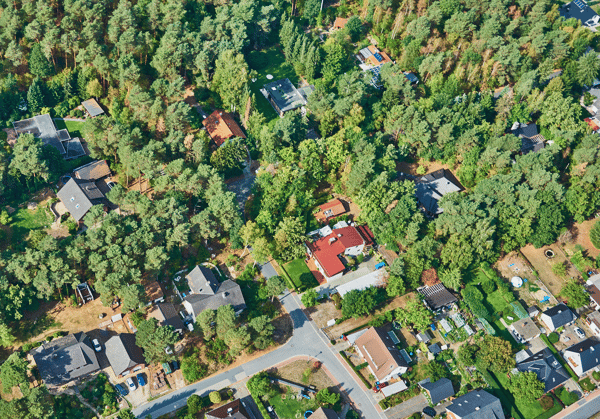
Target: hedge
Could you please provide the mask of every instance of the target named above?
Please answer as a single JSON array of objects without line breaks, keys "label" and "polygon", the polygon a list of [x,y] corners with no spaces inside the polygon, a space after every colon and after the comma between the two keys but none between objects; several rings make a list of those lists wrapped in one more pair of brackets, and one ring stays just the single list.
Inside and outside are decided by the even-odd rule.
[{"label": "hedge", "polygon": [[270,416],[263,404],[261,398],[255,395],[248,389],[249,392],[254,401],[258,408],[262,417],[257,419],[271,418],[270,417]]},{"label": "hedge", "polygon": [[358,376],[368,389],[370,389],[373,387],[371,383],[365,379],[363,375],[359,372],[356,369],[347,356],[344,350],[340,351],[339,352],[342,357],[356,373],[357,377]]},{"label": "hedge", "polygon": [[282,276],[284,277],[287,283],[290,290],[291,291],[297,291],[297,289],[291,278],[287,272],[283,267],[282,262],[278,260],[277,262],[280,264]]},{"label": "hedge", "polygon": [[358,365],[354,367],[353,366],[354,371],[359,371],[367,367],[368,365],[368,363],[366,362],[363,363]]}]

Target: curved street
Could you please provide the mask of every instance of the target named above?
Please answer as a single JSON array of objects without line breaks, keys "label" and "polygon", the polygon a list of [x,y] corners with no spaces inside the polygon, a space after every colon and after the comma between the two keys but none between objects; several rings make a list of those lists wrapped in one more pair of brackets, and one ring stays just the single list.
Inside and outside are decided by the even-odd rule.
[{"label": "curved street", "polygon": [[285,345],[271,352],[235,368],[218,374],[168,394],[160,398],[147,403],[133,410],[137,418],[144,418],[149,414],[154,418],[173,411],[186,405],[187,398],[193,394],[204,396],[210,392],[230,385],[294,357],[301,356],[310,356],[321,361],[352,401],[356,409],[366,418],[385,418],[374,406],[371,398],[354,379],[340,360],[334,353],[323,336],[316,327],[305,315],[301,309],[296,296],[286,290],[285,294],[280,297],[280,301],[293,320],[293,336]]}]

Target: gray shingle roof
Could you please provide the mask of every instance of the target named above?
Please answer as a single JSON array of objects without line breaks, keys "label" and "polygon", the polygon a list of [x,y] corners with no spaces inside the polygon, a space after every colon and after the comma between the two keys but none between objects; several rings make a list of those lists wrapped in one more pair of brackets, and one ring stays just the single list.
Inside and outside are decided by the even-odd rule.
[{"label": "gray shingle roof", "polygon": [[139,364],[145,364],[145,360],[142,353],[142,349],[135,343],[135,335],[131,334],[122,334],[112,337],[105,343],[106,355],[115,375],[119,375],[131,368]]},{"label": "gray shingle roof", "polygon": [[431,310],[436,310],[443,307],[453,303],[457,302],[458,300],[454,295],[447,290],[443,284],[438,283],[428,287],[427,286],[421,287],[417,290],[425,299],[425,301]]},{"label": "gray shingle roof", "polygon": [[154,306],[152,310],[148,315],[155,318],[159,321],[159,326],[172,326],[174,330],[178,331],[184,329],[184,325],[172,303],[159,303]]},{"label": "gray shingle roof", "polygon": [[106,160],[97,160],[77,168],[72,172],[77,179],[91,181],[95,181],[107,176],[111,175],[110,169]]},{"label": "gray shingle roof", "polygon": [[58,386],[63,385],[71,381],[99,370],[99,366],[97,358],[88,336],[82,332],[55,339],[50,342],[32,350],[30,353],[34,358],[43,380],[46,384]]},{"label": "gray shingle roof", "polygon": [[226,305],[232,305],[235,312],[237,312],[246,308],[245,301],[240,286],[232,280],[227,280],[221,283],[213,294],[191,294],[184,298],[184,302],[188,303],[192,310],[191,314],[194,318],[201,312],[207,309],[211,309],[216,310],[218,307]]},{"label": "gray shingle roof", "polygon": [[553,355],[549,348],[543,348],[545,349],[525,359],[517,364],[517,369],[522,372],[535,372],[537,375],[539,380],[543,382],[545,386],[545,392],[550,391],[568,380],[570,376],[564,368]]},{"label": "gray shingle roof", "polygon": [[82,104],[91,117],[94,117],[100,115],[104,113],[104,111],[94,98],[92,98],[82,102]]},{"label": "gray shingle roof", "polygon": [[599,18],[598,14],[590,7],[583,1],[579,0],[580,1],[573,1],[569,3],[562,6],[559,10],[560,16],[566,19],[575,18],[581,21],[582,25],[590,27],[594,27],[598,24]]},{"label": "gray shingle roof", "polygon": [[35,138],[40,138],[44,145],[50,145],[55,147],[63,156],[66,152],[61,142],[53,121],[49,114],[35,116],[32,118],[19,121],[12,123],[18,135],[29,133],[33,134]]},{"label": "gray shingle roof", "polygon": [[455,394],[453,386],[451,381],[447,378],[442,378],[432,383],[429,378],[428,378],[419,383],[421,387],[427,390],[430,396],[432,404],[436,405],[441,401]]},{"label": "gray shingle roof", "polygon": [[449,173],[447,173],[445,169],[441,169],[423,176],[415,182],[415,191],[417,198],[426,211],[431,214],[439,214],[444,211],[438,205],[438,201],[445,195],[449,193],[462,191],[461,187],[454,182]]},{"label": "gray shingle roof", "polygon": [[215,277],[212,270],[203,266],[197,265],[186,277],[192,293],[197,294],[201,294],[214,295],[219,286],[219,281]]},{"label": "gray shingle roof", "polygon": [[565,304],[561,303],[546,310],[542,314],[544,317],[544,321],[550,321],[555,329],[561,327],[570,323],[576,319],[575,315],[572,312]]},{"label": "gray shingle roof", "polygon": [[454,413],[458,417],[462,419],[503,419],[505,418],[500,401],[498,398],[483,390],[475,390],[453,400],[452,404],[447,407],[447,411]]},{"label": "gray shingle roof", "polygon": [[57,194],[58,197],[63,203],[73,218],[77,221],[81,220],[93,205],[102,203],[104,196],[94,183],[82,180],[71,178],[59,191]]},{"label": "gray shingle roof", "polygon": [[285,112],[296,109],[308,103],[306,97],[311,93],[314,88],[310,89],[304,89],[301,91],[296,88],[289,79],[286,78],[265,84],[263,87],[270,100],[274,102],[281,112]]}]

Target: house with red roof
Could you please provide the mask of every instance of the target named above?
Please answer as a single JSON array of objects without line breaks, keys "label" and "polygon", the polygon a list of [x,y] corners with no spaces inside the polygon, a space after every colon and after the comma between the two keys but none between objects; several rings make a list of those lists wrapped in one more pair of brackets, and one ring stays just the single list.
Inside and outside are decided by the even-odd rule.
[{"label": "house with red roof", "polygon": [[322,223],[326,223],[330,219],[345,213],[346,212],[346,208],[344,204],[340,199],[334,199],[324,204],[319,206],[319,212],[315,213],[315,217],[318,221]]},{"label": "house with red roof", "polygon": [[342,260],[342,256],[357,256],[374,243],[373,235],[367,225],[363,226],[350,226],[334,229],[330,234],[311,243],[307,241],[306,246],[309,258],[313,260],[319,271],[325,278],[328,281],[340,278],[344,274],[345,266]]},{"label": "house with red roof", "polygon": [[215,110],[212,114],[202,121],[203,124],[211,138],[218,147],[222,146],[226,141],[233,137],[247,138],[233,117],[228,113],[222,110]]},{"label": "house with red roof", "polygon": [[338,17],[336,17],[336,19],[332,27],[332,30],[336,30],[343,29],[345,26],[348,20],[349,19]]}]

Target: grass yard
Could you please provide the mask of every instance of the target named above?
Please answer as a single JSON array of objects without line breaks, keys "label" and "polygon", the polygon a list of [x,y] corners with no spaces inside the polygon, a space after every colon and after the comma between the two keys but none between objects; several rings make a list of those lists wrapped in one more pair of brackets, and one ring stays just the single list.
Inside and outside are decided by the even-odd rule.
[{"label": "grass yard", "polygon": [[303,259],[296,259],[292,261],[283,265],[283,267],[290,277],[295,286],[297,287],[299,292],[302,292],[319,285],[306,264]]},{"label": "grass yard", "polygon": [[596,387],[591,381],[589,377],[588,377],[584,379],[580,381],[579,382],[579,383],[583,390],[588,392],[593,391]]},{"label": "grass yard", "polygon": [[319,407],[318,404],[314,398],[309,400],[304,398],[297,399],[297,393],[287,386],[287,392],[284,394],[279,394],[269,400],[280,419],[295,419],[300,417],[304,417],[304,413],[308,410],[314,411]]},{"label": "grass yard", "polygon": [[58,119],[54,121],[57,130],[66,129],[70,132],[69,133],[72,138],[83,138],[83,128],[86,122],[78,121],[72,121],[66,120]]},{"label": "grass yard", "polygon": [[11,242],[20,242],[26,238],[30,231],[48,228],[54,219],[50,212],[47,208],[38,206],[35,210],[30,210],[26,208],[20,208],[11,215],[12,220],[9,226],[11,230]]},{"label": "grass yard", "polygon": [[[251,92],[256,96],[256,105],[258,109],[266,118],[269,125],[272,126],[279,117],[269,102],[260,91],[264,84],[286,78],[296,85],[299,80],[292,65],[285,62],[285,56],[277,46],[260,51],[253,51],[250,55],[250,67],[257,72],[256,81],[250,83]],[[273,76],[272,80],[266,79],[268,74]]]}]

